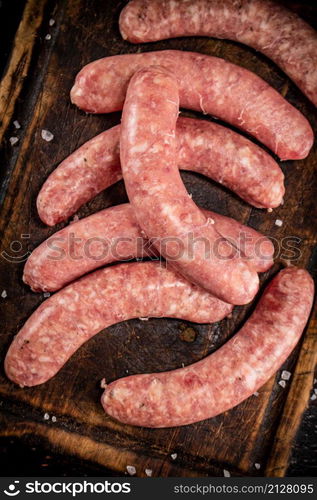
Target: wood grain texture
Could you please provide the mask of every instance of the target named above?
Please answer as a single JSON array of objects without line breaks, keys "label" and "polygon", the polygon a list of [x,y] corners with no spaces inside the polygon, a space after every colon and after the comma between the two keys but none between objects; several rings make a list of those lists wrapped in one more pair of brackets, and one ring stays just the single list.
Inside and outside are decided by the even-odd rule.
[{"label": "wood grain texture", "polygon": [[[213,419],[177,429],[139,429],[119,424],[103,413],[99,400],[101,393],[99,383],[104,376],[108,382],[128,374],[171,369],[197,361],[220,346],[235,333],[254,308],[253,304],[235,309],[232,317],[213,325],[198,325],[176,320],[155,319],[145,322],[133,320],[113,326],[100,333],[78,351],[56,377],[44,385],[28,389],[20,389],[6,379],[2,365],[0,370],[1,436],[18,437],[26,443],[35,435],[46,444],[47,450],[92,462],[122,475],[127,465],[135,465],[140,476],[144,475],[145,468],[152,468],[154,476],[221,476],[226,468],[233,475],[285,475],[292,443],[308,398],[314,364],[313,352],[316,346],[315,323],[310,324],[301,344],[283,366],[294,374],[284,390],[278,383],[280,372],[260,390],[259,396],[253,396],[232,410]],[[253,71],[266,80],[307,116],[316,132],[317,128],[316,113],[311,104],[275,65],[256,52],[232,42],[200,38],[170,40],[142,46],[131,45],[121,39],[117,24],[119,13],[125,2],[112,0],[50,0],[37,19],[40,34],[37,38],[18,116],[22,126],[19,144],[11,149],[8,145],[2,153],[6,169],[6,178],[2,193],[4,200],[0,216],[1,245],[0,272],[0,295],[4,288],[8,297],[0,300],[2,324],[0,343],[0,354],[2,360],[12,339],[35,308],[44,300],[44,296],[32,293],[22,282],[23,256],[65,224],[52,228],[45,227],[36,215],[35,201],[39,189],[48,175],[64,158],[85,141],[120,121],[119,113],[100,116],[87,115],[70,104],[69,94],[75,75],[83,65],[96,58],[123,53],[171,48],[189,50],[224,57]],[[291,257],[291,250],[285,248],[285,238],[292,237],[296,252],[293,263],[316,273],[316,175],[317,152],[316,145],[306,160],[280,163],[286,177],[286,193],[284,205],[270,213],[252,208],[220,186],[200,176],[186,172],[182,176],[195,201],[203,207],[230,216],[259,230],[275,240],[277,258],[275,267],[262,277],[262,285]],[[78,216],[83,217],[101,209],[127,200],[122,181],[98,196],[79,211]],[[41,129],[49,129],[55,136],[49,144],[41,138]],[[183,332],[189,325],[194,331],[193,342],[185,342]],[[45,412],[57,417],[56,423],[42,419]],[[55,18],[55,25],[49,28],[48,19]],[[276,218],[283,221],[282,228],[275,225]],[[45,41],[46,32],[51,34],[51,40]],[[255,469],[254,463],[262,464],[260,470]],[[176,462],[169,456],[177,452]],[[188,116],[202,116],[187,112]]]},{"label": "wood grain texture", "polygon": [[317,348],[317,317],[311,319],[310,324],[302,344],[289,392],[283,411],[277,431],[274,437],[274,442],[272,450],[270,454],[266,470],[266,475],[270,477],[284,477],[288,466],[291,449],[289,445],[293,440],[298,430],[303,413],[306,408],[309,399],[314,377],[314,368],[316,364]]},{"label": "wood grain texture", "polygon": [[28,74],[38,30],[42,23],[46,0],[29,0],[26,4],[22,19],[19,26],[16,34],[9,65],[6,70],[5,74],[0,84],[0,144],[12,117],[16,102],[19,97],[24,84],[24,80]]}]

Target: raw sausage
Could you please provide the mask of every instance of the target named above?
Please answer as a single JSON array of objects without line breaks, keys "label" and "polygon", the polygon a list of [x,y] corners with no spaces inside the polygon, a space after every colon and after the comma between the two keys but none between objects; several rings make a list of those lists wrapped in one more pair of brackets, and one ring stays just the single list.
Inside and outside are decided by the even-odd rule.
[{"label": "raw sausage", "polygon": [[[27,260],[24,269],[23,280],[35,291],[56,291],[75,279],[97,268],[118,260],[122,261],[149,256],[159,256],[158,252],[144,237],[137,223],[133,210],[129,204],[123,204],[103,210],[71,224],[54,234],[35,249]],[[269,269],[273,263],[274,246],[270,240],[253,229],[243,225],[235,220],[213,212],[204,211],[206,217],[214,220],[217,231],[235,247],[239,249],[240,254],[247,259],[257,272],[263,272]]]},{"label": "raw sausage", "polygon": [[165,268],[160,263],[150,262],[117,265],[97,271],[77,281],[58,292],[41,304],[28,320],[13,341],[8,351],[5,361],[5,370],[8,377],[14,382],[22,386],[34,386],[45,382],[55,375],[81,345],[104,328],[119,322],[138,317],[173,317],[203,323],[219,321],[231,312],[232,306],[220,301],[203,290],[189,283],[173,271]]},{"label": "raw sausage", "polygon": [[298,341],[307,322],[312,305],[314,289],[313,281],[307,271],[292,267],[280,272],[266,289],[253,314],[237,334],[219,349],[199,362],[174,371],[132,376],[115,381],[107,386],[102,397],[102,404],[106,412],[117,420],[127,424],[149,427],[171,427],[189,424],[215,416],[237,405],[255,392],[275,373],[290,354]]},{"label": "raw sausage", "polygon": [[313,132],[306,118],[263,80],[250,71],[219,58],[191,52],[169,50],[163,51],[121,55],[104,58],[93,62],[84,67],[77,76],[71,92],[71,101],[86,111],[97,113],[107,113],[122,109],[128,83],[132,75],[139,69],[153,65],[161,65],[170,70],[177,78],[180,88],[180,106],[215,116],[251,134],[273,151],[283,160],[306,158],[313,143]]},{"label": "raw sausage", "polygon": [[[284,175],[275,161],[263,150],[242,136],[218,124],[206,121],[180,117],[177,122],[178,168],[185,170],[191,170],[207,176],[229,188],[250,204],[259,208],[273,208],[279,206],[282,201],[284,193]],[[52,225],[65,220],[77,211],[79,207],[90,200],[97,194],[122,178],[119,153],[119,142],[120,126],[116,126],[100,134],[84,144],[61,163],[46,180],[37,198],[37,207],[40,218],[45,224]]]},{"label": "raw sausage", "polygon": [[183,36],[207,36],[233,40],[250,46],[263,53],[281,67],[314,104],[317,105],[317,34],[315,30],[291,11],[269,0],[172,0],[132,0],[121,12],[119,24],[121,33],[124,39],[134,43],[147,42]]},{"label": "raw sausage", "polygon": [[123,109],[120,140],[120,156],[123,176],[128,196],[139,225],[161,254],[188,280],[204,288],[220,299],[235,305],[248,303],[254,296],[258,288],[258,277],[255,271],[234,251],[232,246],[218,232],[213,220],[207,219],[188,194],[180,176],[177,166],[175,131],[179,108],[178,84],[174,75],[164,68],[155,66],[138,70],[130,80]]}]

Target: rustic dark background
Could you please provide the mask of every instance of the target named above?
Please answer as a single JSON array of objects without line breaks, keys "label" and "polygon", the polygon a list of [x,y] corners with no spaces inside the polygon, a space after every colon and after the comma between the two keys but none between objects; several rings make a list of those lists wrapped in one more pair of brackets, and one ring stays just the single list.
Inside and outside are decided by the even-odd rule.
[{"label": "rustic dark background", "polygon": [[[26,440],[23,436],[18,438],[12,437],[0,438],[0,464],[2,476],[11,475],[34,476],[39,475],[94,476],[102,476],[115,474],[113,472],[88,460],[84,461],[74,457],[63,454],[53,453],[47,441],[37,436],[28,435]],[[293,450],[287,476],[316,476],[317,468],[317,401],[310,401],[309,408],[305,411],[302,422]],[[5,71],[14,37],[23,11],[24,0],[0,0],[0,76]],[[307,2],[283,1],[293,9],[299,11],[308,22],[316,27],[317,21],[317,8],[313,2]],[[6,164],[1,164],[1,179],[6,181]]]}]

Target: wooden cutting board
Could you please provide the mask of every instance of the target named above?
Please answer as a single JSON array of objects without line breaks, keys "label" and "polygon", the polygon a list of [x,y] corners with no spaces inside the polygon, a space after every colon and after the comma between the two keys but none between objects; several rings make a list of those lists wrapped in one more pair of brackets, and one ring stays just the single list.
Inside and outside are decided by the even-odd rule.
[{"label": "wooden cutting board", "polygon": [[[312,317],[301,343],[283,367],[293,374],[284,389],[278,384],[281,372],[271,379],[259,392],[232,410],[213,419],[181,428],[153,430],[122,425],[105,415],[99,402],[101,391],[99,384],[103,377],[110,381],[129,374],[171,369],[197,361],[216,349],[235,333],[251,312],[252,306],[235,308],[232,318],[213,325],[199,325],[171,319],[133,320],[116,325],[100,333],[78,351],[56,377],[42,386],[26,389],[17,387],[5,378],[2,362],[0,371],[1,436],[23,437],[24,442],[44,440],[48,450],[101,465],[117,474],[124,474],[127,465],[135,465],[138,476],[145,476],[145,468],[153,469],[153,476],[222,476],[224,468],[234,475],[285,476],[292,443],[308,400],[313,377],[316,347],[316,316]],[[125,2],[107,0],[29,0],[17,34],[10,62],[0,89],[0,139],[2,143],[2,176],[3,180],[1,218],[0,294],[5,289],[7,297],[1,297],[1,328],[0,351],[2,361],[13,337],[36,307],[45,300],[43,294],[32,293],[22,282],[22,271],[26,254],[62,226],[47,228],[38,218],[35,205],[37,193],[50,172],[68,155],[84,142],[120,121],[120,113],[100,116],[87,115],[70,104],[69,94],[75,75],[84,64],[103,56],[163,49],[191,50],[221,57],[254,71],[279,91],[308,118],[316,132],[317,126],[315,110],[304,96],[272,62],[249,48],[231,42],[204,38],[188,38],[141,45],[131,45],[121,39],[118,28],[118,16]],[[317,187],[314,173],[317,157],[316,146],[305,161],[285,161],[281,165],[286,177],[285,204],[270,213],[252,208],[228,191],[201,176],[189,173],[182,174],[185,183],[194,200],[203,207],[235,218],[274,238],[278,248],[289,235],[295,238],[296,264],[316,273],[316,208]],[[127,201],[123,182],[119,182],[81,209],[78,217],[84,217],[103,208]],[[292,256],[286,250],[278,255],[274,268],[262,277],[262,285]],[[302,8],[295,2],[287,2],[316,25],[317,8]],[[53,142],[45,142],[41,137],[42,128],[54,133]],[[45,412],[56,417],[56,422],[44,419]],[[20,139],[13,147],[9,140],[14,135]],[[21,129],[15,130],[13,120],[20,121]],[[281,228],[275,224],[276,218],[283,221]],[[53,17],[55,25],[48,25]]]}]

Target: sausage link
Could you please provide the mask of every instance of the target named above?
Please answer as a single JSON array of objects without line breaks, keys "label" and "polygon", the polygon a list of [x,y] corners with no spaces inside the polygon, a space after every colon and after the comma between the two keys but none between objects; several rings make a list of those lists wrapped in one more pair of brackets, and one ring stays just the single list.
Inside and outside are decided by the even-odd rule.
[{"label": "sausage link", "polygon": [[170,70],[177,78],[179,85],[181,107],[191,109],[215,116],[251,134],[273,151],[283,160],[306,158],[313,143],[313,132],[306,118],[262,79],[250,71],[219,58],[191,52],[167,50],[163,51],[114,56],[101,59],[87,65],[78,74],[71,92],[71,101],[86,111],[97,113],[107,113],[122,109],[128,83],[132,75],[139,69],[153,65],[160,65]]},{"label": "sausage link", "polygon": [[258,289],[258,275],[237,253],[224,237],[220,235],[212,220],[207,219],[188,194],[180,176],[177,166],[175,129],[179,106],[177,78],[164,68],[154,66],[140,70],[134,74],[130,81],[123,110],[120,141],[120,154],[123,177],[129,199],[140,227],[164,257],[188,280],[204,288],[222,300],[237,305],[251,301]]},{"label": "sausage link", "polygon": [[131,0],[127,6],[122,10],[119,21],[122,37],[134,43],[148,42],[183,36],[206,36],[233,40],[250,46],[264,54],[276,63],[296,84],[313,103],[317,105],[317,32],[293,12],[269,0],[195,0],[191,1],[185,0]]},{"label": "sausage link", "polygon": [[[208,121],[180,117],[177,122],[176,134],[178,143],[178,168],[185,170],[191,170],[204,175],[229,188],[250,204],[259,208],[273,208],[279,206],[284,196],[284,175],[275,161],[267,153],[250,141],[229,129]],[[37,198],[37,210],[42,221],[51,226],[65,220],[77,211],[79,207],[90,200],[97,194],[122,178],[119,151],[119,142],[120,126],[116,126],[100,134],[84,144],[67,158],[53,171],[44,184]]]},{"label": "sausage link", "polygon": [[199,362],[174,371],[132,376],[120,379],[108,385],[102,397],[102,404],[107,414],[124,423],[138,426],[153,427],[169,427],[185,425],[213,417],[228,410],[237,405],[257,391],[279,368],[291,353],[299,339],[307,322],[312,305],[314,286],[310,275],[304,270],[293,267],[283,270],[277,275],[266,289],[253,314],[238,333],[219,349]]},{"label": "sausage link", "polygon": [[45,382],[56,374],[80,346],[100,331],[109,326],[132,318],[143,317],[173,317],[201,323],[207,323],[221,320],[231,312],[233,306],[220,301],[203,290],[189,283],[173,271],[155,262],[143,262],[117,265],[97,271],[77,281],[58,292],[41,304],[28,320],[12,342],[5,359],[5,370],[8,377],[14,382],[22,386],[34,386]]},{"label": "sausage link", "polygon": [[[130,204],[123,204],[103,210],[69,225],[51,236],[36,248],[29,257],[24,268],[23,280],[35,291],[56,291],[75,279],[97,268],[118,260],[124,261],[135,258],[141,258],[147,256],[159,256],[158,252],[145,238],[139,227]],[[218,232],[234,246],[239,249],[239,254],[246,258],[256,271],[263,272],[270,268],[273,263],[274,247],[270,240],[253,229],[243,225],[235,220],[213,212],[204,211],[207,218],[213,219]]]}]

